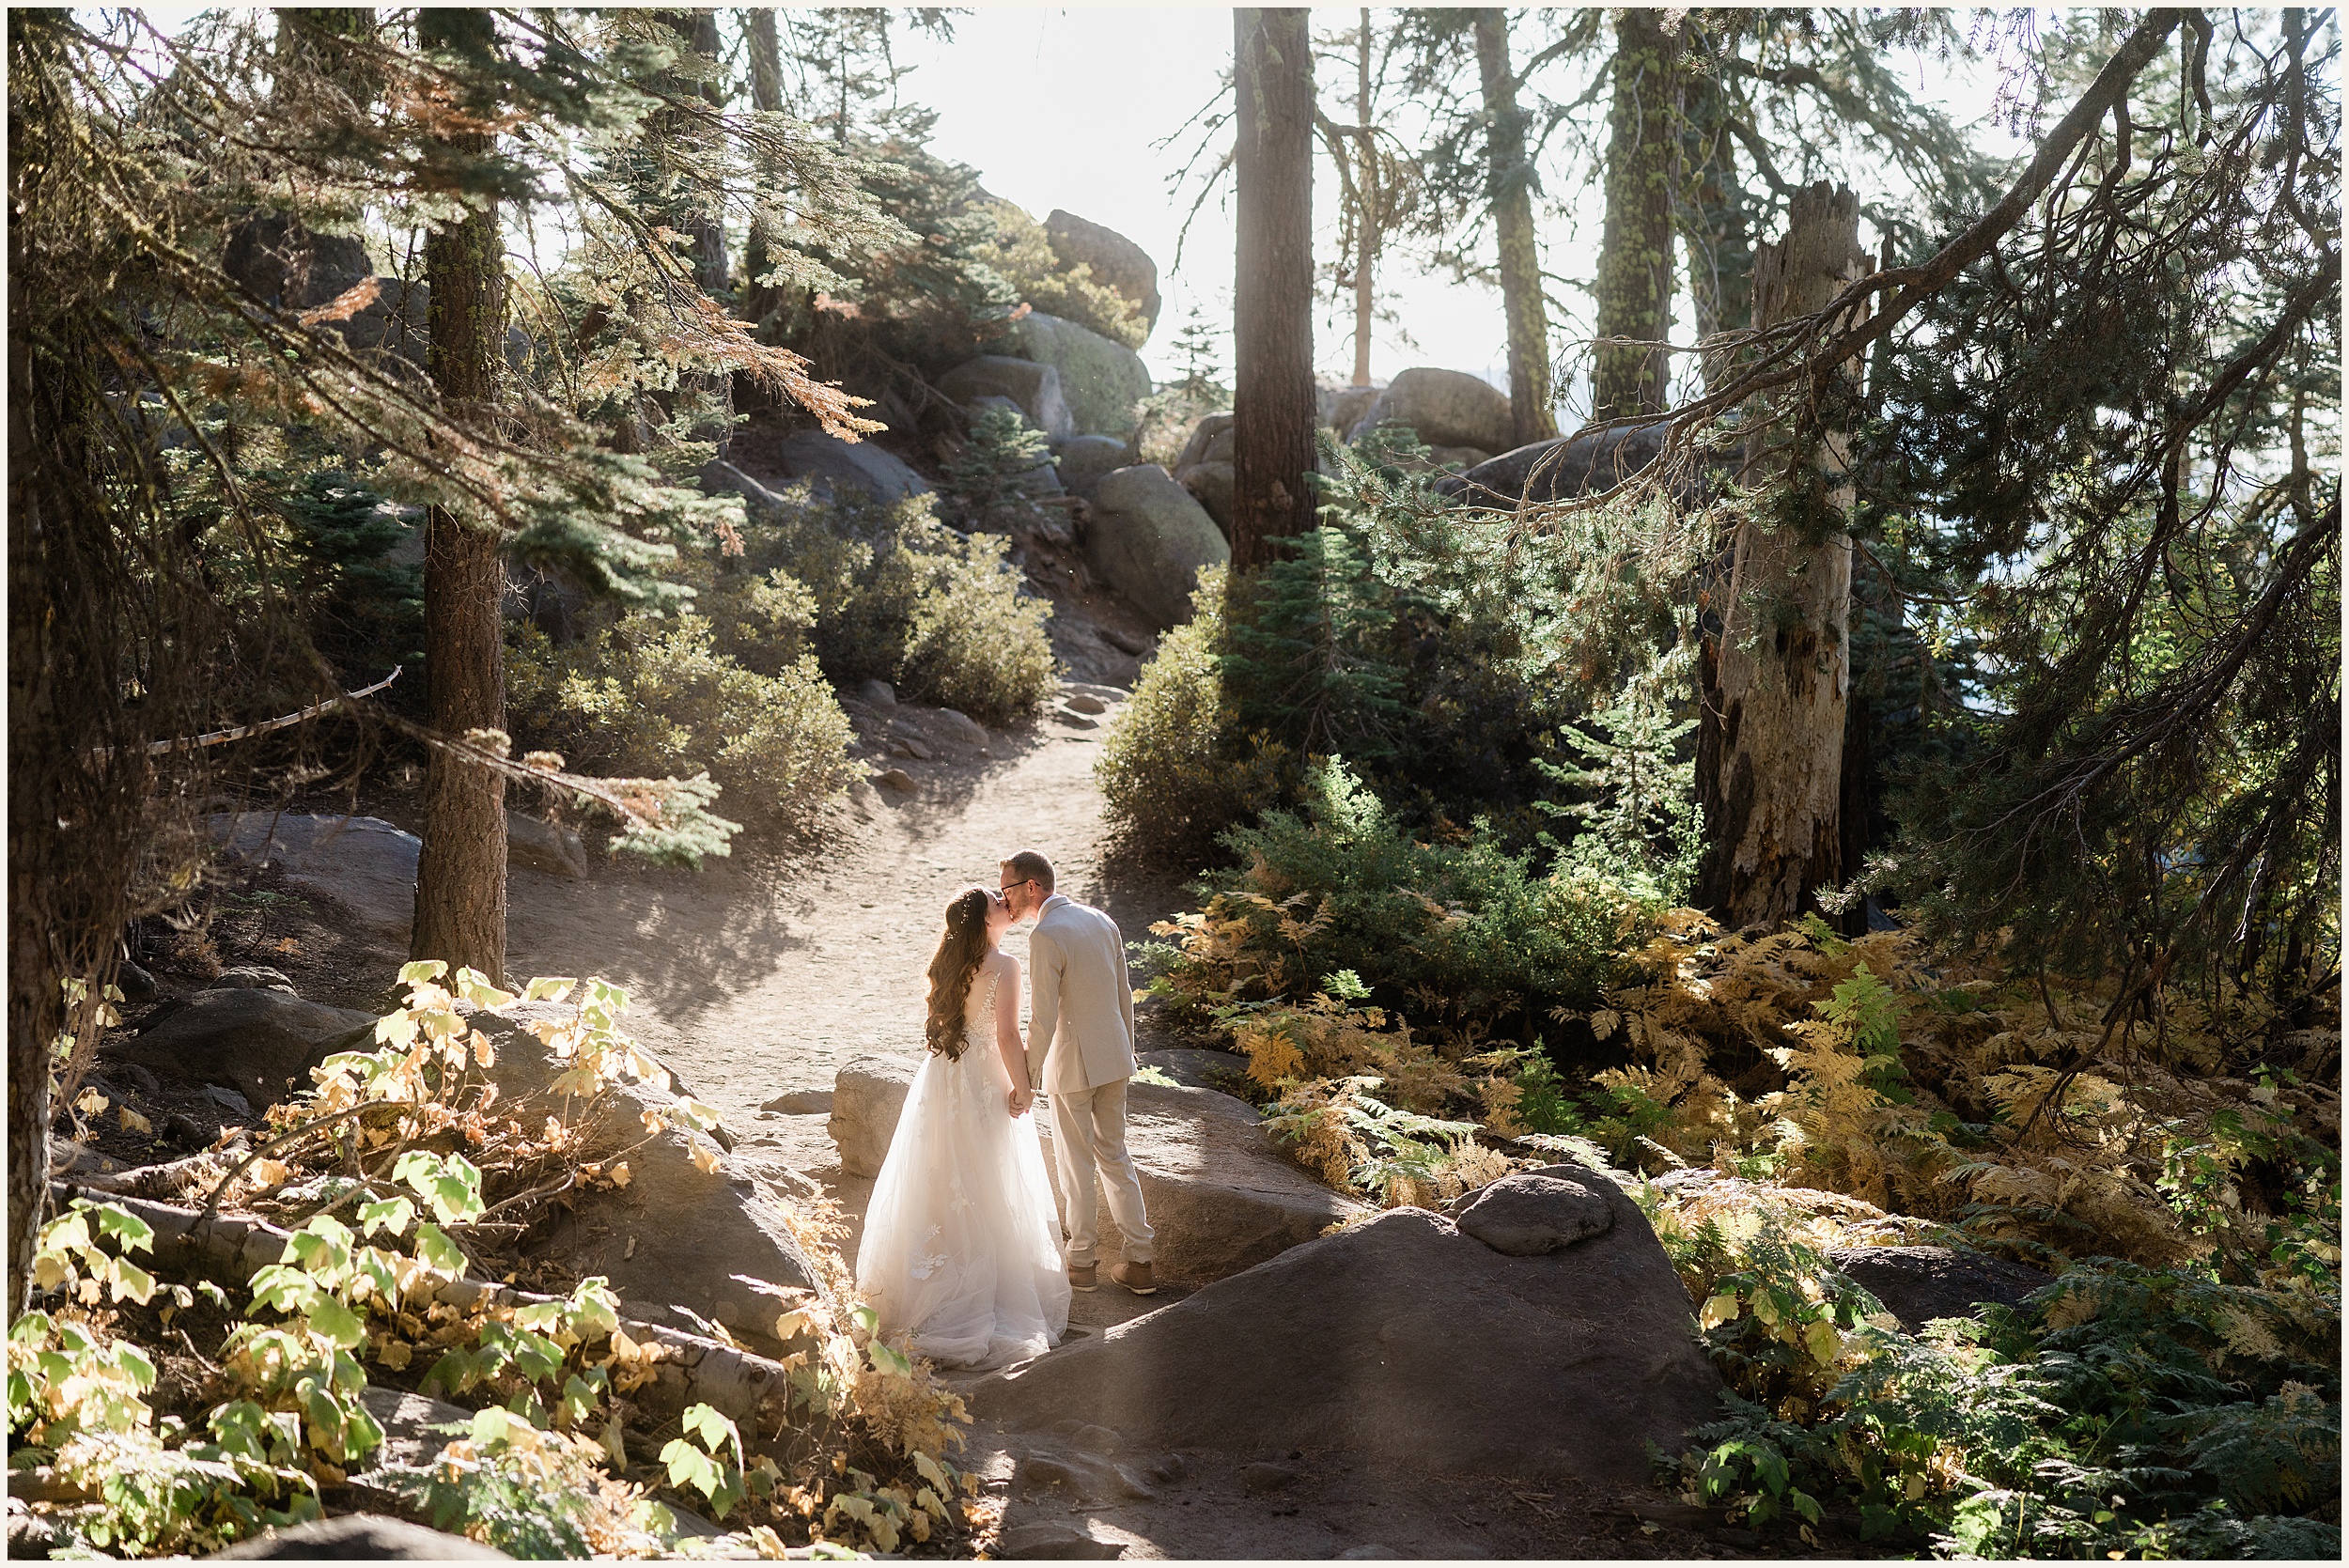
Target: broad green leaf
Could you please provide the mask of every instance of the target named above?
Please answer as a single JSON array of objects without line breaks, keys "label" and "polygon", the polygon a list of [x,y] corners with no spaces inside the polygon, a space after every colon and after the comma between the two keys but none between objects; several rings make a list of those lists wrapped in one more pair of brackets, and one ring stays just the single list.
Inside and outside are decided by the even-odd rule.
[{"label": "broad green leaf", "polygon": [[911,1376],[912,1364],[910,1358],[876,1339],[866,1346],[874,1367],[884,1374],[902,1378]]},{"label": "broad green leaf", "polygon": [[307,1321],[310,1330],[339,1348],[349,1350],[365,1342],[366,1332],[363,1321],[337,1298],[323,1295],[308,1312]]},{"label": "broad green leaf", "polygon": [[126,1250],[151,1250],[153,1229],[143,1219],[115,1204],[103,1204],[96,1210],[101,1234],[117,1238]]},{"label": "broad green leaf", "polygon": [[156,1282],[152,1276],[126,1260],[117,1258],[110,1261],[111,1291],[115,1300],[127,1298],[144,1305],[150,1299],[156,1288]]},{"label": "broad green leaf", "polygon": [[361,1233],[371,1235],[380,1229],[396,1236],[404,1232],[415,1216],[414,1204],[405,1197],[396,1197],[363,1203],[359,1212]]},{"label": "broad green leaf", "polygon": [[434,959],[412,961],[402,966],[398,975],[399,982],[406,985],[415,985],[438,980],[447,972],[447,966],[444,961]]},{"label": "broad green leaf", "polygon": [[531,1001],[553,1000],[558,1001],[568,995],[577,982],[571,977],[538,977],[528,981],[522,999]]},{"label": "broad green leaf", "polygon": [[461,1274],[465,1261],[461,1252],[444,1232],[428,1221],[419,1221],[416,1228],[415,1256],[428,1266],[442,1273],[452,1275]]},{"label": "broad green leaf", "polygon": [[1700,1314],[1699,1324],[1700,1329],[1708,1329],[1735,1319],[1738,1313],[1739,1298],[1734,1292],[1716,1295],[1706,1300]]}]

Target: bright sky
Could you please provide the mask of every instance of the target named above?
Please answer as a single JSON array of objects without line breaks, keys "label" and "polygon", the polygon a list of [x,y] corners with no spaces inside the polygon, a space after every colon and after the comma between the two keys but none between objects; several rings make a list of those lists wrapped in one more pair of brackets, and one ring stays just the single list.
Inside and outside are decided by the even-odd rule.
[{"label": "bright sky", "polygon": [[[1234,46],[1231,11],[1221,8],[987,6],[957,18],[952,44],[912,35],[899,46],[899,60],[916,66],[899,87],[906,99],[939,111],[933,149],[977,168],[989,191],[1043,217],[1057,206],[1117,230],[1139,243],[1159,263],[1165,305],[1144,357],[1161,380],[1173,372],[1173,337],[1194,302],[1219,326],[1230,321],[1234,240],[1227,205],[1212,200],[1193,219],[1180,269],[1174,269],[1177,237],[1196,189],[1169,191],[1194,138],[1158,149],[1216,90]],[[1408,348],[1385,326],[1374,339],[1373,374],[1381,380],[1412,365],[1433,365],[1479,374],[1505,387],[1505,333],[1498,292],[1391,259],[1380,285],[1393,292],[1417,348]],[[1566,276],[1588,277],[1598,230],[1595,190],[1574,238],[1562,219],[1544,225],[1545,266]],[[1327,310],[1316,328],[1316,366],[1344,379],[1352,369],[1350,301],[1340,317]],[[1977,119],[1989,101],[1981,83],[1952,82],[1942,101],[1961,103],[1960,121]],[[1360,14],[1353,8],[1320,8],[1315,30],[1351,27]],[[1316,169],[1316,206],[1328,175]],[[1220,363],[1231,365],[1227,335]]]}]

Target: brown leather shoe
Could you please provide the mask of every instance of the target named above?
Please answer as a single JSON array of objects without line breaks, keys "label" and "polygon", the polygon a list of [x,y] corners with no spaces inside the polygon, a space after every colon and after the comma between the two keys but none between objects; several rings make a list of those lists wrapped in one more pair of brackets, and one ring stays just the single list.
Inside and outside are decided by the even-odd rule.
[{"label": "brown leather shoe", "polygon": [[1081,1267],[1072,1265],[1068,1268],[1068,1281],[1073,1291],[1091,1292],[1097,1288],[1096,1265],[1088,1265]]},{"label": "brown leather shoe", "polygon": [[1112,1265],[1110,1271],[1112,1281],[1137,1296],[1149,1296],[1156,1293],[1157,1287],[1154,1280],[1152,1263],[1146,1262],[1122,1262]]}]

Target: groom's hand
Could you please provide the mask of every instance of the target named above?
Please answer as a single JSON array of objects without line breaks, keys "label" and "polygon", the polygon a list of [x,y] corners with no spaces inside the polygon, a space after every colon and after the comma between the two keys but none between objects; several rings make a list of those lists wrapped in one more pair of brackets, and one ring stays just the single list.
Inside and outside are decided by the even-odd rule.
[{"label": "groom's hand", "polygon": [[1025,1114],[1031,1107],[1034,1098],[1033,1093],[1023,1086],[1014,1086],[1008,1091],[1007,1097],[1009,1113],[1015,1119]]}]

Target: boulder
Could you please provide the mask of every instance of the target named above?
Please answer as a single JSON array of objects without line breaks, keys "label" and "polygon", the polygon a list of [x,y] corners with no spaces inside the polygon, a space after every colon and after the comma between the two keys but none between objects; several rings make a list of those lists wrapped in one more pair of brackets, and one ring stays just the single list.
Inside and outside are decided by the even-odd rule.
[{"label": "boulder", "polygon": [[1208,461],[1234,462],[1236,451],[1235,415],[1229,411],[1204,415],[1192,426],[1174,470],[1178,476],[1196,464]]},{"label": "boulder", "polygon": [[111,1038],[100,1047],[101,1058],[129,1063],[237,1090],[252,1107],[265,1108],[311,1084],[309,1069],[336,1050],[371,1048],[375,1014],[323,1005],[272,987],[241,987],[199,992],[134,1036]]},{"label": "boulder", "polygon": [[1465,446],[1498,452],[1510,446],[1514,434],[1508,396],[1480,378],[1464,372],[1416,366],[1399,373],[1373,404],[1352,434],[1354,439],[1380,425],[1400,425],[1413,429],[1422,442],[1431,446]]},{"label": "boulder", "polygon": [[1086,544],[1086,561],[1097,578],[1128,599],[1160,628],[1170,628],[1189,616],[1190,598],[1201,567],[1230,561],[1230,546],[1207,511],[1160,466],[1150,464],[1121,468],[1103,477],[1096,489]]},{"label": "boulder", "polygon": [[857,695],[863,701],[879,708],[894,708],[898,703],[893,685],[876,678],[867,678],[858,683]]},{"label": "boulder", "polygon": [[1012,324],[1022,356],[1057,369],[1062,393],[1077,433],[1111,436],[1124,442],[1137,429],[1136,403],[1151,395],[1152,383],[1146,365],[1134,351],[1073,321],[1034,311]]},{"label": "boulder", "polygon": [[1100,478],[1129,462],[1129,451],[1125,442],[1109,436],[1080,435],[1056,444],[1056,463],[1062,483],[1068,492],[1089,500]]},{"label": "boulder", "polygon": [[1517,1173],[1462,1195],[1445,1208],[1461,1232],[1509,1256],[1538,1256],[1559,1251],[1610,1230],[1615,1219],[1602,1181],[1588,1182],[1565,1172],[1557,1174]]},{"label": "boulder", "polygon": [[381,1385],[370,1385],[360,1391],[359,1401],[383,1429],[384,1442],[369,1456],[368,1470],[360,1474],[364,1482],[375,1471],[422,1470],[430,1467],[446,1443],[462,1435],[443,1432],[438,1429],[451,1425],[469,1430],[474,1411],[426,1395]]},{"label": "boulder", "polygon": [[1590,490],[1606,489],[1645,467],[1661,450],[1665,426],[1660,422],[1552,439],[1507,450],[1458,474],[1438,480],[1436,489],[1483,506],[1514,506],[1521,498],[1537,503],[1577,497]]},{"label": "boulder", "polygon": [[214,1560],[508,1560],[507,1554],[468,1539],[386,1515],[362,1513],[312,1521],[282,1529],[271,1529],[208,1556]]},{"label": "boulder", "polygon": [[421,839],[374,816],[334,817],[256,812],[208,816],[208,831],[235,857],[258,864],[274,864],[282,870],[286,887],[305,898],[322,898],[345,909],[369,935],[405,949],[413,918],[415,876],[422,847]]},{"label": "boulder", "polygon": [[1156,264],[1143,248],[1120,233],[1055,208],[1043,222],[1049,244],[1064,268],[1086,265],[1095,280],[1111,287],[1140,307],[1145,325],[1154,328],[1161,308]]},{"label": "boulder", "polygon": [[[1313,1180],[1273,1150],[1255,1110],[1232,1096],[1206,1089],[1134,1082],[1128,1090],[1128,1145],[1137,1166],[1156,1238],[1155,1264],[1162,1278],[1188,1281],[1220,1280],[1311,1240],[1330,1225],[1367,1213],[1364,1207]],[[843,1172],[860,1178],[878,1175],[918,1063],[906,1058],[865,1056],[848,1063],[836,1076],[829,1131],[840,1151]],[[1116,1256],[1119,1235],[1105,1203],[1098,1214],[1103,1256]],[[1049,1142],[1050,1119],[1038,1123]]]},{"label": "boulder", "polygon": [[584,877],[589,868],[583,836],[573,829],[514,811],[507,810],[507,862],[509,869],[518,866],[573,878]]},{"label": "boulder", "polygon": [[710,495],[730,494],[741,496],[753,510],[785,511],[794,505],[789,498],[723,459],[714,459],[703,466],[697,479],[704,492]]},{"label": "boulder", "polygon": [[[689,1090],[662,1065],[648,1079],[621,1081],[584,1130],[582,1159],[603,1164],[624,1158],[630,1172],[626,1187],[576,1188],[539,1249],[559,1256],[565,1267],[579,1276],[600,1275],[646,1318],[674,1321],[673,1305],[709,1318],[739,1333],[770,1337],[779,1302],[735,1279],[739,1274],[786,1287],[813,1288],[818,1277],[772,1195],[795,1186],[790,1176],[728,1146],[733,1140],[722,1130],[716,1170],[705,1172],[692,1160],[685,1134],[667,1128],[647,1138],[643,1116],[675,1105]],[[501,1015],[473,1012],[469,1021],[491,1040],[501,1105],[530,1100],[549,1113],[562,1109],[551,1086],[569,1066],[530,1032],[532,1023],[568,1023],[577,1011],[564,1002],[524,1002]]]},{"label": "boulder", "polygon": [[1830,1250],[1828,1259],[1857,1283],[1873,1293],[1910,1333],[1919,1332],[1931,1319],[1972,1317],[1982,1303],[2019,1306],[2026,1296],[2052,1282],[2054,1276],[2034,1267],[1977,1253],[1938,1246],[1871,1246]]},{"label": "boulder", "polygon": [[923,717],[924,727],[934,737],[941,737],[955,744],[982,748],[988,744],[989,737],[986,729],[961,711],[951,708],[935,708],[927,711]]},{"label": "boulder", "polygon": [[1116,1430],[1127,1444],[1280,1455],[1298,1450],[1348,1451],[1374,1466],[1412,1472],[1503,1474],[1529,1481],[1568,1477],[1635,1487],[1650,1475],[1649,1444],[1676,1451],[1688,1429],[1719,1418],[1719,1376],[1693,1340],[1689,1300],[1646,1219],[1611,1181],[1574,1166],[1535,1172],[1577,1191],[1557,1196],[1548,1223],[1561,1234],[1581,1226],[1593,1197],[1603,1200],[1613,1222],[1562,1250],[1527,1255],[1500,1250],[1429,1211],[1401,1208],[1307,1243],[1148,1314],[972,1388],[973,1413],[1014,1431],[1040,1431],[1071,1410]]},{"label": "boulder", "polygon": [[955,402],[970,405],[988,396],[1009,398],[1027,421],[1050,438],[1066,438],[1079,433],[1066,397],[1057,367],[1049,363],[1000,355],[985,355],[964,363],[938,378],[937,388]]},{"label": "boulder", "polygon": [[930,493],[931,488],[905,460],[868,441],[851,442],[819,429],[804,429],[786,437],[776,448],[778,464],[790,478],[810,480],[817,492],[831,496],[849,489],[860,489],[880,504],[893,505],[910,496]]},{"label": "boulder", "polygon": [[259,302],[282,310],[303,310],[327,303],[374,273],[362,238],[318,234],[285,213],[262,212],[237,223],[229,232],[222,261],[222,272]]},{"label": "boulder", "polygon": [[243,965],[226,969],[200,989],[207,990],[241,989],[272,989],[289,995],[298,995],[296,988],[283,971],[268,966]]},{"label": "boulder", "polygon": [[1380,386],[1331,389],[1325,395],[1322,423],[1342,437],[1348,436],[1377,402],[1384,388]]},{"label": "boulder", "polygon": [[1248,1059],[1237,1053],[1221,1050],[1181,1048],[1139,1052],[1137,1060],[1140,1066],[1156,1069],[1182,1085],[1230,1093],[1237,1083],[1246,1078]]},{"label": "boulder", "polygon": [[1236,484],[1236,467],[1228,462],[1202,462],[1186,471],[1180,479],[1184,487],[1198,502],[1229,541]]}]

